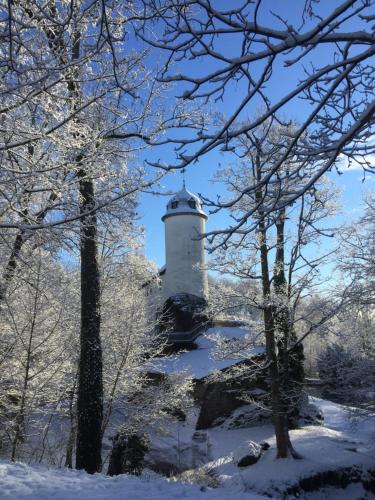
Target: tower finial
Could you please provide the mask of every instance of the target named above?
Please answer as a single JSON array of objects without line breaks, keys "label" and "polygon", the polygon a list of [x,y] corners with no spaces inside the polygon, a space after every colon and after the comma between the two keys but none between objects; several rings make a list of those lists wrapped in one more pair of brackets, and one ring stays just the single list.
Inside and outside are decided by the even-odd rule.
[{"label": "tower finial", "polygon": [[186,189],[185,180],[185,174],[186,170],[184,167],[181,171],[183,178],[183,189]]}]

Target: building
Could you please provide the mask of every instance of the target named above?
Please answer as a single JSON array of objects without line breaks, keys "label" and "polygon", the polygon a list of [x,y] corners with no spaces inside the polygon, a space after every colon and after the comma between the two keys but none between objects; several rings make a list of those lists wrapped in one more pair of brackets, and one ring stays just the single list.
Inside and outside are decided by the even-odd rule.
[{"label": "building", "polygon": [[148,298],[148,309],[152,320],[156,311],[157,323],[157,331],[167,333],[168,345],[186,346],[191,344],[206,329],[208,322],[206,311],[208,295],[208,285],[204,242],[205,224],[208,217],[202,209],[202,203],[199,197],[188,191],[184,181],[182,189],[173,196],[168,202],[165,213],[162,218],[165,226],[165,247],[166,263],[155,276],[142,285]]},{"label": "building", "polygon": [[162,290],[164,300],[176,295],[185,293],[208,299],[208,286],[204,244],[205,224],[208,217],[203,210],[201,199],[187,190],[184,181],[182,189],[171,198],[167,204],[166,211],[162,218],[165,226],[165,246],[166,264],[160,271]]}]

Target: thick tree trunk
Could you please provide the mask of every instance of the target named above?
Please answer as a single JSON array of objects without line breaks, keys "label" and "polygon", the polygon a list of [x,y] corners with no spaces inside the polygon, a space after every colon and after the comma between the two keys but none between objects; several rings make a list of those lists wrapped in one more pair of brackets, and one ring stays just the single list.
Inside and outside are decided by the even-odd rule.
[{"label": "thick tree trunk", "polygon": [[81,221],[81,334],[80,344],[81,344],[79,367],[77,410],[77,435],[76,468],[85,470],[89,473],[94,473],[101,470],[101,451],[103,408],[102,366],[102,353],[100,337],[100,284],[97,245],[97,221],[94,213],[87,214],[94,206],[94,186],[93,181],[85,176],[85,172],[81,171],[79,175],[80,179],[81,212],[82,216]]}]

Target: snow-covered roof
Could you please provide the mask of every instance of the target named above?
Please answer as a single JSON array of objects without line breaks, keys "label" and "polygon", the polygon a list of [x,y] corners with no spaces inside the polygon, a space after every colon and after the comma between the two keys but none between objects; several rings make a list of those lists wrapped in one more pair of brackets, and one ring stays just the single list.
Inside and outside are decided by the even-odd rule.
[{"label": "snow-covered roof", "polygon": [[176,215],[187,214],[194,214],[203,217],[207,219],[208,218],[202,208],[202,202],[198,196],[194,194],[187,190],[184,182],[182,189],[175,194],[168,202],[166,212],[162,218],[163,221],[168,217]]},{"label": "snow-covered roof", "polygon": [[244,357],[252,357],[264,352],[264,348],[260,346],[249,347],[244,351],[242,356],[235,355],[218,358],[216,356],[215,342],[211,339],[211,335],[219,335],[228,342],[234,342],[247,339],[252,334],[247,328],[239,327],[214,327],[207,330],[206,334],[196,339],[197,349],[189,351],[184,351],[177,354],[158,358],[153,360],[151,364],[146,367],[147,371],[167,374],[175,372],[183,371],[187,372],[197,379],[205,377],[216,370],[220,370],[235,365],[244,359]]}]

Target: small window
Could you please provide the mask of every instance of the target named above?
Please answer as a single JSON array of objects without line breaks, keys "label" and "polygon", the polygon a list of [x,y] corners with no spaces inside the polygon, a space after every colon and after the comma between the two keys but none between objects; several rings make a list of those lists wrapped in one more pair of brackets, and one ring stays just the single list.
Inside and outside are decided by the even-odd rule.
[{"label": "small window", "polygon": [[192,200],[189,200],[188,203],[190,207],[191,208],[195,209],[196,207],[196,202]]},{"label": "small window", "polygon": [[177,201],[173,201],[172,203],[171,201],[171,208],[174,209],[178,207],[178,203]]}]

